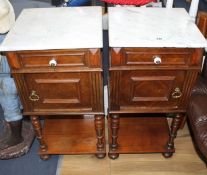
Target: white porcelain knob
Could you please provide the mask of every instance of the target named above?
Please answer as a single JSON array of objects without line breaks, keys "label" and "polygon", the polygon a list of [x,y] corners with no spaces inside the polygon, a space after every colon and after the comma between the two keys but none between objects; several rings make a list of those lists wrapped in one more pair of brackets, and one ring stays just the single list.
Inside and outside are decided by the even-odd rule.
[{"label": "white porcelain knob", "polygon": [[57,61],[55,59],[51,59],[49,62],[49,65],[52,67],[56,67],[57,65]]},{"label": "white porcelain knob", "polygon": [[154,63],[157,64],[161,64],[162,61],[160,57],[159,56],[155,56],[154,59]]}]

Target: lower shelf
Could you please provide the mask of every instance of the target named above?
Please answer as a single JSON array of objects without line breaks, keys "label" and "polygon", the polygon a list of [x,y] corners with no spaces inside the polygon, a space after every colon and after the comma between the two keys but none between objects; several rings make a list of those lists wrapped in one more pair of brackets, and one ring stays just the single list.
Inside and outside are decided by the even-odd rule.
[{"label": "lower shelf", "polygon": [[[118,133],[118,150],[112,152],[117,153],[162,153],[166,152],[166,144],[167,144],[169,137],[169,129],[166,117],[152,117],[153,114],[148,114],[152,116],[148,117],[135,117],[135,115],[131,115],[123,114],[124,115],[120,115],[120,121]],[[174,152],[174,150],[168,150],[167,152]]]},{"label": "lower shelf", "polygon": [[48,148],[46,152],[38,152],[41,154],[89,154],[89,153],[93,154],[97,153],[96,145],[97,141],[94,124],[94,119],[92,118],[87,119],[75,118],[69,118],[71,119],[63,118],[59,119],[55,118],[57,119],[45,119],[45,121],[43,129],[43,136]]},{"label": "lower shelf", "polygon": [[[94,124],[94,118],[89,118],[85,119],[81,118],[52,118],[50,119],[45,119],[43,130],[43,136],[45,141],[48,148],[46,152],[38,152],[41,154],[95,154],[97,153],[97,146],[96,148],[97,139]],[[124,114],[120,116],[120,124],[118,132],[118,150],[112,152],[117,153],[166,153],[166,145],[168,141],[169,137],[169,129],[166,117],[153,117],[149,115],[151,117],[137,117],[130,115]],[[174,150],[167,150],[167,152],[174,152]],[[109,139],[111,137],[109,131]],[[102,152],[105,153],[105,150]]]}]

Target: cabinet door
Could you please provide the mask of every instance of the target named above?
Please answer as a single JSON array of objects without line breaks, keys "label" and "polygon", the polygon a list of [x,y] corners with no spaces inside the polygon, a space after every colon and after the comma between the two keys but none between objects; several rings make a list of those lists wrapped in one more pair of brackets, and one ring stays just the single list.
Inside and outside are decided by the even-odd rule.
[{"label": "cabinet door", "polygon": [[122,110],[127,111],[134,110],[143,111],[147,109],[149,111],[147,112],[154,111],[157,109],[175,109],[179,108],[179,104],[180,100],[184,97],[183,90],[184,81],[186,76],[186,71],[178,70],[145,70],[125,70],[121,71],[111,71],[110,76],[110,97],[111,101],[110,102],[112,110]]},{"label": "cabinet door", "polygon": [[29,105],[31,109],[25,108],[28,112],[45,112],[43,111],[52,112],[74,112],[79,113],[89,111],[101,111],[103,110],[102,88],[102,84],[101,73],[95,73],[86,72],[82,73],[33,73],[25,74],[23,75],[24,83],[26,86],[28,97],[24,98]]}]

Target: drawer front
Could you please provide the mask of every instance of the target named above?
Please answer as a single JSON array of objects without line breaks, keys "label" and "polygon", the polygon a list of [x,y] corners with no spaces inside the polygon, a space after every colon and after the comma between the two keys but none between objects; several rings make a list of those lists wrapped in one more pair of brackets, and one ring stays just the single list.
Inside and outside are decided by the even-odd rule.
[{"label": "drawer front", "polygon": [[182,66],[189,65],[191,58],[192,52],[193,51],[189,49],[185,49],[159,48],[151,48],[147,49],[141,48],[124,48],[120,51],[116,53],[113,52],[117,52],[112,49],[111,67],[119,65],[126,66],[145,66],[143,65],[150,66],[174,66]]},{"label": "drawer front", "polygon": [[66,52],[64,53],[60,52],[52,53],[48,52],[42,53],[35,53],[29,54],[31,53],[25,53],[19,54],[20,61],[22,66],[25,67],[47,67],[51,67],[51,62],[52,60],[56,61],[58,67],[59,66],[88,66],[88,59],[89,55],[88,55],[87,51],[81,51],[77,52],[73,51],[75,52]]},{"label": "drawer front", "polygon": [[60,50],[38,51],[27,51],[15,52],[13,53],[11,52],[7,54],[10,64],[13,70],[18,70],[18,69],[23,71],[32,69],[33,70],[43,70],[45,69],[50,70],[50,68],[52,68],[51,70],[61,68],[67,69],[76,68],[102,68],[101,53],[100,49],[77,49],[75,50]]},{"label": "drawer front", "polygon": [[55,113],[62,112],[86,112],[99,111],[103,111],[103,105],[102,82],[101,73],[92,73],[58,73],[42,74],[44,73],[26,74],[22,75],[24,80],[23,84],[26,84],[26,89],[23,95],[27,94],[27,97],[22,98],[25,102],[26,106],[31,106],[24,109],[28,110],[25,112],[57,112]]},{"label": "drawer front", "polygon": [[141,70],[139,71],[122,71],[118,72],[114,71],[110,72],[110,102],[111,110],[134,110],[134,112],[138,112],[142,110],[148,109],[148,113],[149,112],[154,109],[158,109],[161,110],[165,108],[172,109],[178,109],[180,102],[185,95],[183,89],[184,82],[186,75],[186,71],[160,71]]}]

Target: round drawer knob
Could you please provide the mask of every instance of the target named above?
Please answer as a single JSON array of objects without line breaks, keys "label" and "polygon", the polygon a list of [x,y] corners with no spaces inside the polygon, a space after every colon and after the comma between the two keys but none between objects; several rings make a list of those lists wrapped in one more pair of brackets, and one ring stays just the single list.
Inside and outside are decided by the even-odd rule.
[{"label": "round drawer knob", "polygon": [[49,62],[49,65],[52,67],[56,67],[57,65],[57,61],[55,59],[51,59]]},{"label": "round drawer knob", "polygon": [[154,63],[157,64],[161,64],[162,61],[160,57],[159,56],[155,56],[154,59]]}]

